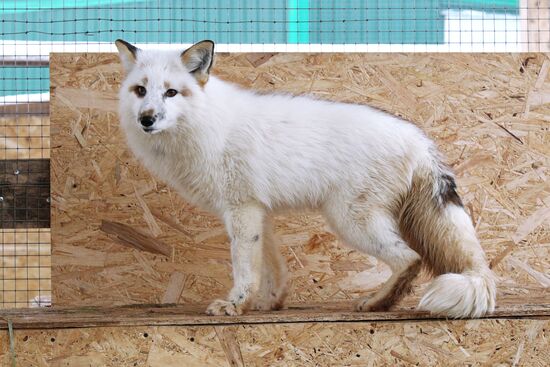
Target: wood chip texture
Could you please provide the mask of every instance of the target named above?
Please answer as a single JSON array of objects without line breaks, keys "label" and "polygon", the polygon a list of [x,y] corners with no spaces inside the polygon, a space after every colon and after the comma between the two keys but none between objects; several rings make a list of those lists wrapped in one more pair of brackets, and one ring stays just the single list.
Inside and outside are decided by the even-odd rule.
[{"label": "wood chip texture", "polygon": [[[549,213],[550,203],[550,86],[548,82],[548,56],[536,54],[289,54],[221,54],[212,72],[222,78],[259,91],[307,94],[323,99],[372,105],[413,122],[434,139],[457,174],[460,194],[474,222],[482,244],[499,279],[499,298],[549,303],[550,235]],[[173,190],[144,170],[127,150],[117,120],[117,92],[122,76],[117,54],[51,54],[52,194],[53,303],[64,306],[157,303],[168,300],[186,304],[204,303],[225,295],[231,285],[231,264],[227,237],[220,220],[185,203]],[[289,301],[297,303],[351,300],[374,292],[390,275],[387,267],[373,258],[344,247],[330,231],[321,217],[314,215],[294,214],[276,218],[276,226],[291,275]],[[264,353],[282,361],[291,355],[306,364],[316,360],[314,348],[323,348],[325,338],[340,339],[349,329],[325,330],[315,336],[315,326],[301,334],[288,335],[289,330],[299,331],[306,326],[272,326],[256,329],[260,342],[268,330],[286,338],[303,338],[312,345],[307,351],[293,349],[293,341],[282,342],[280,351],[240,346],[245,360],[247,353]],[[365,358],[388,358],[388,365],[397,358],[414,363],[425,353],[442,356],[458,355],[468,364],[468,355],[457,349],[443,351],[424,343],[418,324],[393,336],[397,345],[417,344],[418,354],[409,354],[398,348],[383,357],[369,350],[369,330],[354,338],[360,357],[349,355],[350,364]],[[122,223],[171,248],[171,253],[155,254],[127,246],[101,229],[102,221]],[[414,305],[429,279],[423,275],[416,283],[414,292],[399,307],[405,310]],[[497,353],[504,362],[515,344],[505,339]],[[444,329],[434,324],[429,329],[451,345],[455,342]],[[159,331],[160,344],[187,338],[170,332],[169,337]],[[453,337],[460,340],[473,324],[464,321],[462,331]],[[170,358],[159,350],[158,358]],[[216,335],[205,333],[205,340]],[[496,323],[495,328],[509,327]]]}]

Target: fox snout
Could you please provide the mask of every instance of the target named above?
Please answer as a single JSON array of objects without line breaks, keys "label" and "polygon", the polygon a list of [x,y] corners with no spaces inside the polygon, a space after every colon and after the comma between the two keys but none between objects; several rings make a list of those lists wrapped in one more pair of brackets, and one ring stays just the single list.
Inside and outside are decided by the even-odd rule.
[{"label": "fox snout", "polygon": [[160,120],[164,117],[164,113],[156,113],[152,110],[148,110],[141,112],[138,117],[138,121],[141,125],[144,131],[149,132],[153,130],[152,126],[153,126],[156,121]]}]

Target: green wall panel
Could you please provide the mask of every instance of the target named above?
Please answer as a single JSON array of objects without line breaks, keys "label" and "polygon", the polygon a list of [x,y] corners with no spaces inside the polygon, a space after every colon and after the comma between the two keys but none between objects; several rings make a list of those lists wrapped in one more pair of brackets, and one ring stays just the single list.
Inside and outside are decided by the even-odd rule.
[{"label": "green wall panel", "polygon": [[23,94],[43,93],[48,91],[49,87],[49,67],[0,67],[0,96]]},{"label": "green wall panel", "polygon": [[215,39],[218,43],[286,43],[286,9],[283,3],[278,9],[273,9],[274,2],[269,0],[241,0],[232,2],[217,0],[200,1],[196,0],[189,1],[175,0],[134,2],[108,1],[95,1],[89,2],[92,4],[103,3],[104,5],[84,7],[73,6],[84,2],[65,1],[65,8],[59,9],[54,7],[38,10],[21,11],[21,7],[11,8],[0,5],[3,20],[0,30],[0,38],[14,40],[35,40],[93,42],[111,42],[119,37],[134,42],[169,43],[188,43],[207,38]]},{"label": "green wall panel", "polygon": [[364,43],[385,44],[413,43],[430,44],[443,43],[444,19],[439,8],[439,0],[395,0],[391,1],[375,0],[354,1],[350,0],[322,1],[324,7],[310,10],[310,43],[328,43],[330,44],[351,43],[366,44]]}]

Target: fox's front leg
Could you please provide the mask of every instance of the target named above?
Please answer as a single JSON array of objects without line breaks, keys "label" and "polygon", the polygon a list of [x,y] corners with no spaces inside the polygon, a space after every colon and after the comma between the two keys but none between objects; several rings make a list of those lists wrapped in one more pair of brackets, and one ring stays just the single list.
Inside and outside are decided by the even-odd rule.
[{"label": "fox's front leg", "polygon": [[207,311],[208,315],[240,315],[250,308],[251,303],[259,288],[261,280],[263,228],[265,213],[264,209],[258,205],[245,205],[233,209],[225,213],[224,219],[227,230],[231,240],[231,250],[234,284],[226,300],[216,300],[208,306]]}]

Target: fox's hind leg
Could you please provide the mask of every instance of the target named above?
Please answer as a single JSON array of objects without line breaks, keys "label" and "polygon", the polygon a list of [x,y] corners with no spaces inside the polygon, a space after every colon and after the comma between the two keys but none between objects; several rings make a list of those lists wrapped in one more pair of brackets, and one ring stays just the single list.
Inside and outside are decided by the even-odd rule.
[{"label": "fox's hind leg", "polygon": [[395,238],[393,244],[388,243],[380,245],[386,248],[381,249],[381,253],[371,253],[376,257],[389,265],[392,271],[392,275],[379,291],[373,297],[364,297],[357,300],[354,307],[358,311],[385,311],[389,309],[399,301],[412,290],[412,282],[420,272],[421,264],[420,256],[414,251],[409,248],[403,240],[399,238]]},{"label": "fox's hind leg", "polygon": [[269,217],[265,222],[264,229],[264,237],[263,262],[260,286],[253,308],[260,310],[277,310],[282,308],[287,294],[287,268],[286,263],[281,255],[279,247],[279,243],[273,231],[273,224]]},{"label": "fox's hind leg", "polygon": [[349,246],[373,256],[387,264],[392,269],[392,276],[374,296],[358,299],[355,305],[356,311],[386,311],[411,291],[411,283],[420,271],[421,259],[418,253],[411,249],[401,237],[396,222],[387,209],[371,208],[365,203],[342,204],[338,203],[326,208],[325,212],[330,224]]}]

